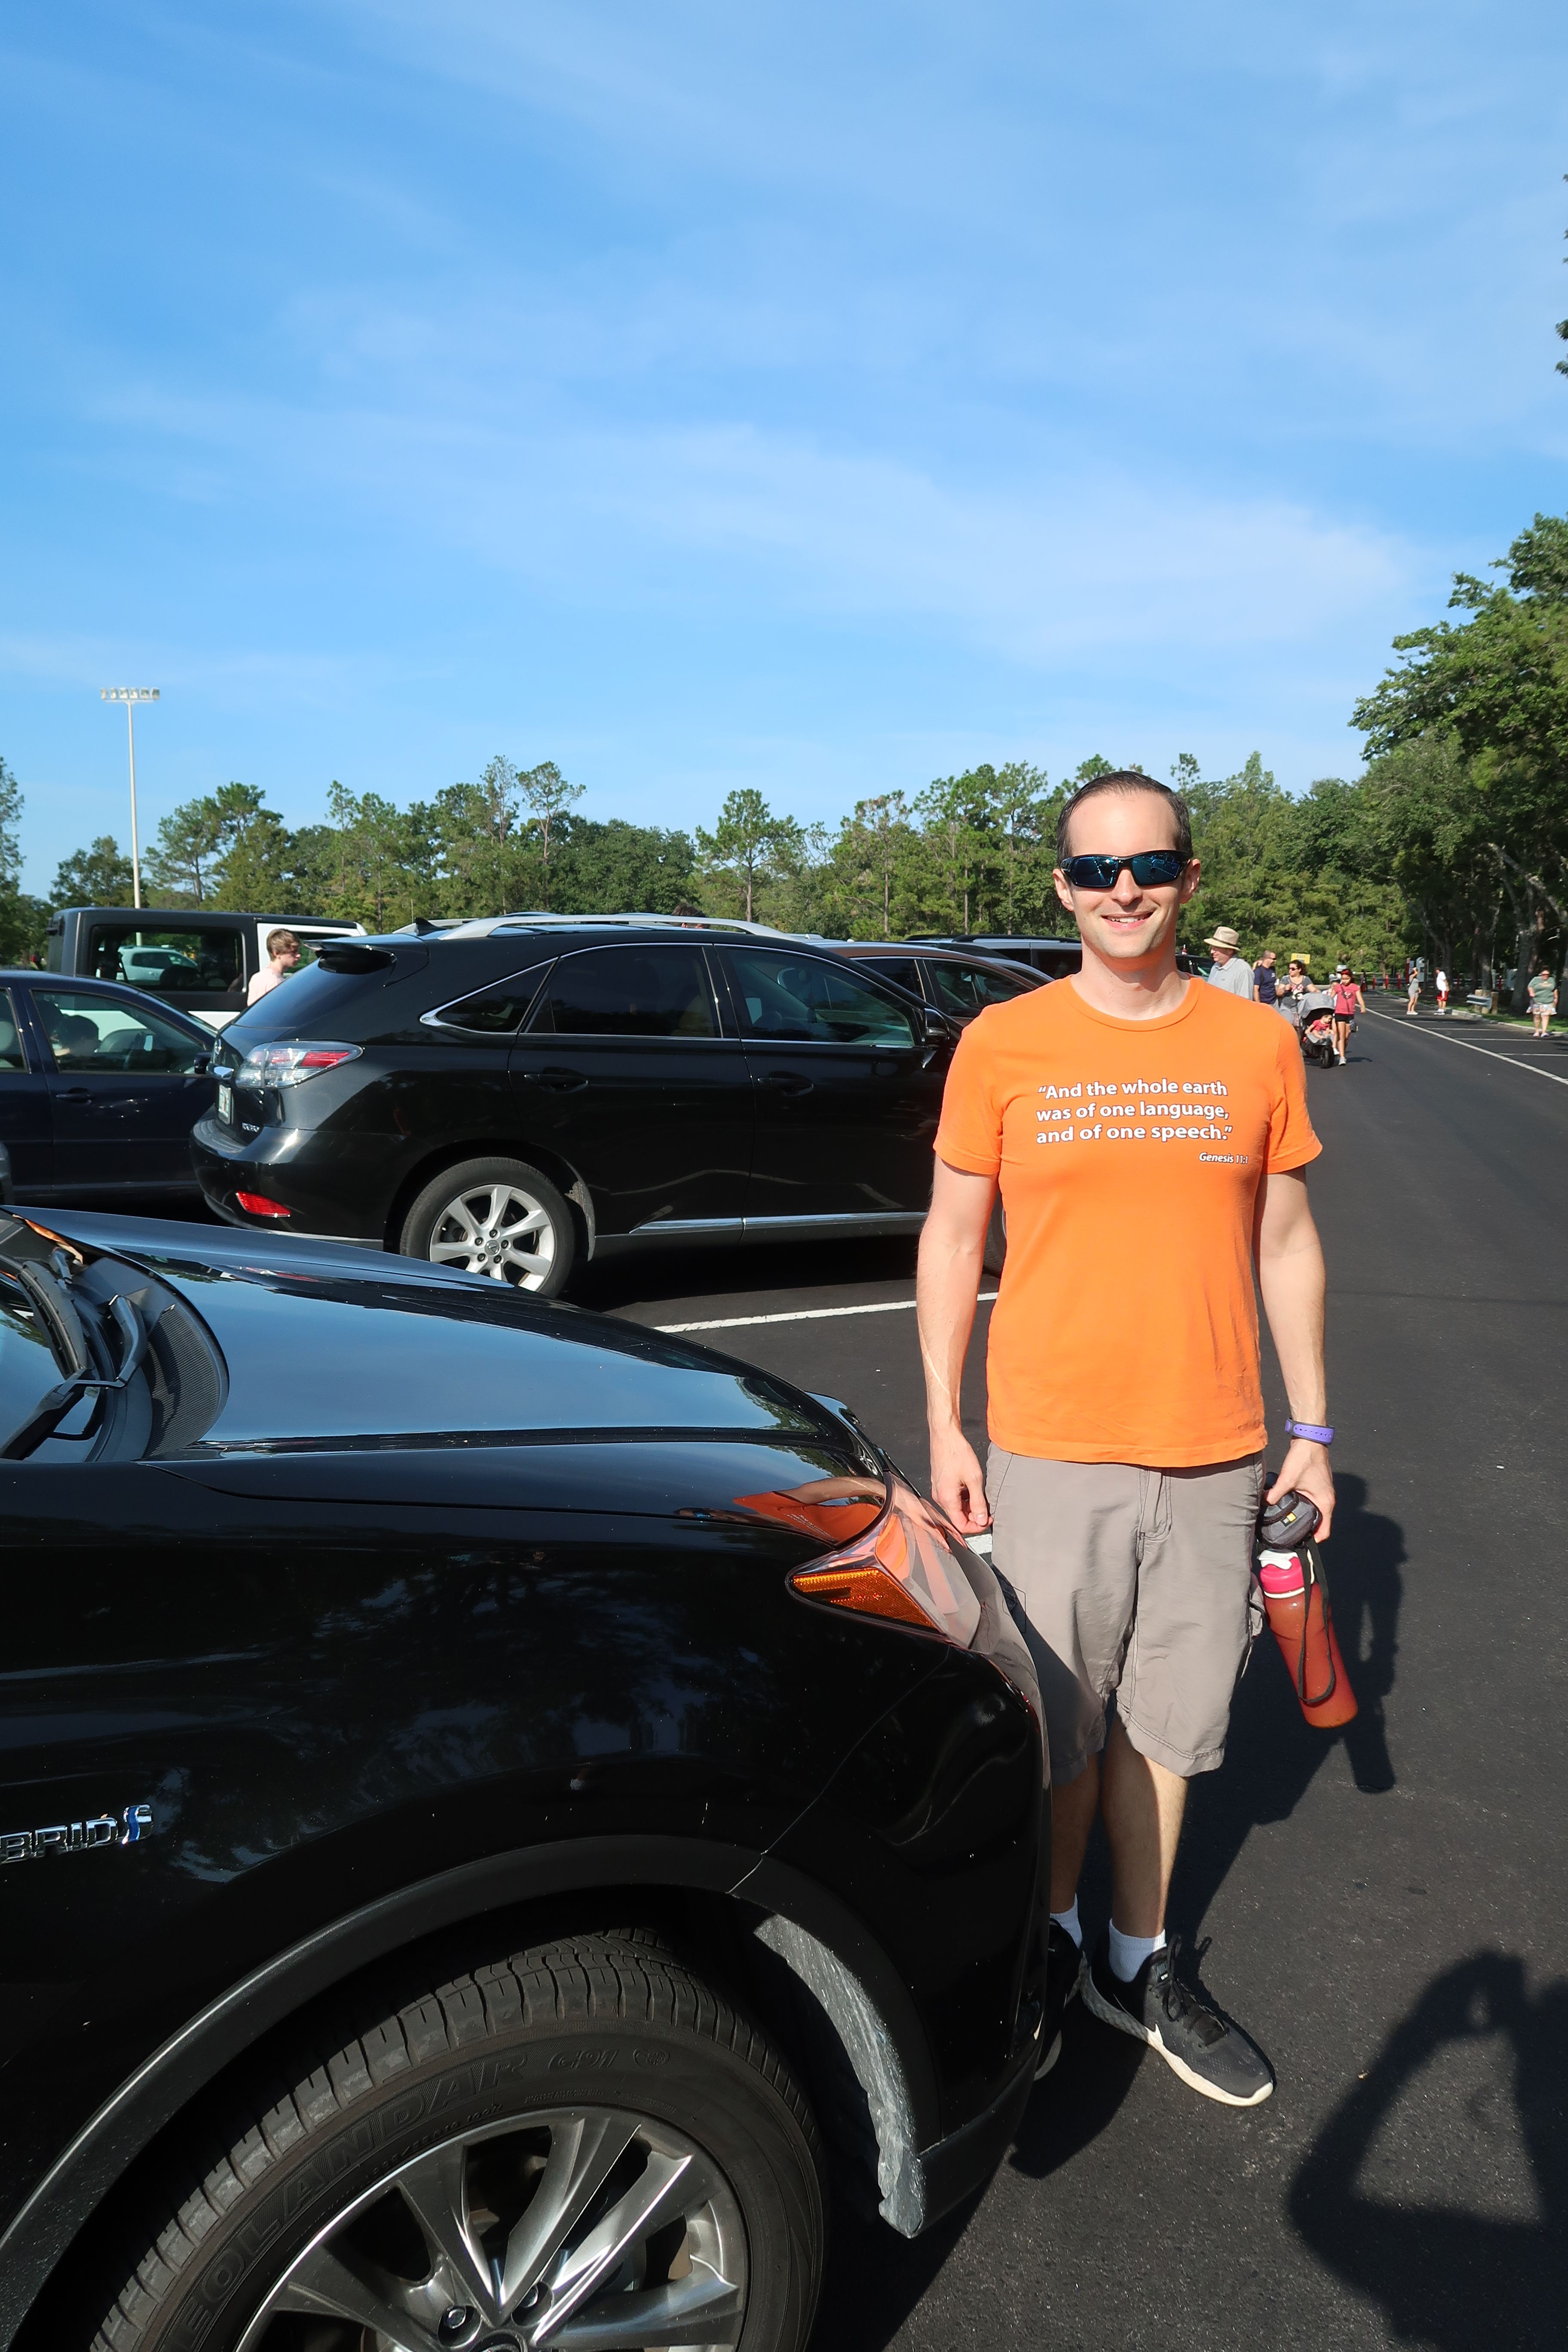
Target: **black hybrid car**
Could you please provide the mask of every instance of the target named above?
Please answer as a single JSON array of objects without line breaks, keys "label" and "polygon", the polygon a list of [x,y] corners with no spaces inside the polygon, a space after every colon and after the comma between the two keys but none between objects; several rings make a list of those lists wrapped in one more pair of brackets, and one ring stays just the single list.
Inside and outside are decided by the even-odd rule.
[{"label": "black hybrid car", "polygon": [[190,1160],[190,1129],[214,1101],[214,1032],[189,1015],[156,1003],[137,989],[89,979],[60,979],[38,971],[0,971],[0,1200],[113,1205],[117,1196],[194,1195],[197,1188]]},{"label": "black hybrid car", "polygon": [[91,2352],[620,2352],[648,2345],[799,2352],[811,2328],[831,2194],[857,2197],[912,2235],[984,2180],[1012,2135],[1038,2063],[1037,1884],[1045,1832],[1037,1685],[995,1577],[914,1494],[844,1409],[679,1339],[342,1246],[67,1212],[0,1226],[0,1501],[6,1581],[0,1866],[5,1921],[0,2114],[0,2344]]},{"label": "black hybrid car", "polygon": [[798,1239],[918,1230],[929,1204],[932,1143],[957,1024],[834,954],[788,939],[498,919],[416,937],[402,934],[324,948],[313,971],[287,982],[224,1033],[216,1106],[193,1134],[194,1162],[208,1203],[223,1218],[363,1242],[553,1296],[576,1258],[668,1242]]}]

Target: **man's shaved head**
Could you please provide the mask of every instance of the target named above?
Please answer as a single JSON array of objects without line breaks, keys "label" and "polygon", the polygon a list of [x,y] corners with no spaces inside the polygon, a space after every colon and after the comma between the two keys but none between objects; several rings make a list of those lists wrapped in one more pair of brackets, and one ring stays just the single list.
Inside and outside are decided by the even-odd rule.
[{"label": "man's shaved head", "polygon": [[[1175,836],[1171,845],[1190,861],[1193,852],[1190,814],[1182,796],[1163,783],[1137,771],[1115,771],[1095,778],[1085,783],[1064,803],[1058,814],[1057,832],[1057,865],[1060,866],[1072,853],[1069,844],[1069,828],[1075,816],[1098,795],[1148,793],[1164,803],[1170,811]],[[1164,845],[1151,842],[1149,847]]]}]

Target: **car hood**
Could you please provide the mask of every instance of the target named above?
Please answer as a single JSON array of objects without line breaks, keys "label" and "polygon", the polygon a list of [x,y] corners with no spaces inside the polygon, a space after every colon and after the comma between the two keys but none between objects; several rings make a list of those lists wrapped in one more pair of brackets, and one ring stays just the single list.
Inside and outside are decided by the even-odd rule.
[{"label": "car hood", "polygon": [[481,1277],[455,1276],[405,1259],[345,1246],[92,1213],[13,1212],[90,1255],[109,1255],[141,1270],[193,1310],[221,1356],[226,1375],[213,1415],[186,1454],[408,1444],[422,1438],[536,1444],[548,1437],[680,1435],[848,1446],[870,1467],[877,1456],[844,1410],[690,1342],[557,1303],[536,1302]]}]

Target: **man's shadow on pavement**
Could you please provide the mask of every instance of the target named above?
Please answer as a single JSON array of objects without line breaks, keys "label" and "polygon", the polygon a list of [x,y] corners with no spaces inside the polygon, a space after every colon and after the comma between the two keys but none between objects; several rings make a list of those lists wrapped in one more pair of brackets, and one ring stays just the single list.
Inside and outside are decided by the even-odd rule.
[{"label": "man's shadow on pavement", "polygon": [[[1519,1958],[1483,1952],[1438,1976],[1390,2038],[1376,2063],[1342,2103],[1299,2168],[1290,2191],[1289,2214],[1303,2239],[1329,2269],[1383,2309],[1395,2336],[1447,2352],[1469,2352],[1489,2344],[1523,2352],[1563,2344],[1568,2295],[1568,1981],[1559,1979],[1532,1998]],[[1539,2210],[1537,2219],[1491,2219],[1465,2210],[1461,2200],[1421,2199],[1384,2161],[1377,2166],[1384,2194],[1373,2195],[1362,2180],[1377,2131],[1408,2086],[1457,2046],[1499,2033],[1510,2044],[1513,2095]],[[1486,2137],[1479,2130],[1467,2147],[1432,2149],[1441,2162],[1460,2161]],[[1441,2074],[1428,2072],[1415,2095],[1427,2107]],[[1465,2104],[1468,2120],[1479,2107],[1474,2095]]]},{"label": "man's shadow on pavement", "polygon": [[1271,1632],[1262,1630],[1236,1696],[1224,1765],[1193,1782],[1171,1898],[1171,1924],[1186,1937],[1194,1937],[1254,1826],[1288,1820],[1334,1748],[1343,1746],[1356,1788],[1368,1796],[1386,1795],[1396,1784],[1384,1727],[1384,1702],[1394,1681],[1405,1543],[1398,1524],[1367,1509],[1365,1480],[1349,1474],[1337,1477],[1333,1535],[1323,1554],[1334,1623],[1359,1707],[1357,1717],[1337,1733],[1314,1729],[1300,1714]]}]

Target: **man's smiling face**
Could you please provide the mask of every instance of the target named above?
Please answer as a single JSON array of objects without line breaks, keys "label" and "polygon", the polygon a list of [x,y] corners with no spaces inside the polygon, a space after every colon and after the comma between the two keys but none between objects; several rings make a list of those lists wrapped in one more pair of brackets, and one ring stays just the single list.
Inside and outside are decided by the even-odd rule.
[{"label": "man's smiling face", "polygon": [[[1125,967],[1158,961],[1169,951],[1180,910],[1197,888],[1200,866],[1194,859],[1175,884],[1140,886],[1124,867],[1110,891],[1074,888],[1059,867],[1054,877],[1058,898],[1074,914],[1087,948],[1103,959]],[[1164,799],[1148,792],[1109,792],[1094,794],[1069,821],[1069,854],[1122,856],[1177,846],[1175,815]]]}]

